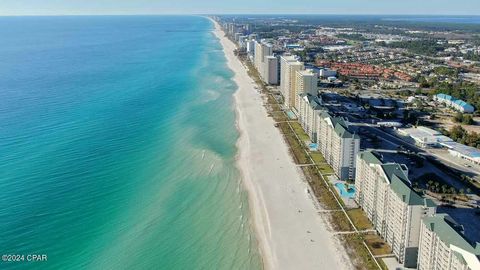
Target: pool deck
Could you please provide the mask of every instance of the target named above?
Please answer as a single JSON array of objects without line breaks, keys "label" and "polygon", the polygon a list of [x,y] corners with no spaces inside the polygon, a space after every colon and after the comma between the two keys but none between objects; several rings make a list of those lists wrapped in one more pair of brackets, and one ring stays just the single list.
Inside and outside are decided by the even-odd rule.
[{"label": "pool deck", "polygon": [[335,188],[335,189],[338,193],[340,198],[344,203],[346,208],[348,209],[357,208],[359,207],[357,203],[355,202],[353,198],[351,198],[345,197],[340,195],[340,191],[338,187],[336,187],[335,184],[338,183],[345,183],[345,181],[341,181],[334,175],[330,175],[326,177],[331,184],[335,186]]}]

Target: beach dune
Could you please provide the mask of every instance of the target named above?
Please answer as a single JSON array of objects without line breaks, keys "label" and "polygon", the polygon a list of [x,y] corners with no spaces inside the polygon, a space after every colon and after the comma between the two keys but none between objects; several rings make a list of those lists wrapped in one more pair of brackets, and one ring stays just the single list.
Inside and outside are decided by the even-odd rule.
[{"label": "beach dune", "polygon": [[223,47],[229,68],[235,73],[233,79],[239,87],[234,96],[236,109],[237,121],[240,137],[237,145],[239,150],[238,157],[238,166],[242,174],[244,184],[248,192],[253,221],[265,267],[267,269],[352,269],[343,246],[335,239],[320,215],[307,191],[308,187],[300,170],[294,163],[287,146],[279,130],[274,127],[274,120],[268,116],[263,104],[262,96],[255,87],[254,81],[249,77],[246,69],[234,54],[236,47],[224,34],[217,23],[213,22],[215,26],[214,34],[218,37]]}]

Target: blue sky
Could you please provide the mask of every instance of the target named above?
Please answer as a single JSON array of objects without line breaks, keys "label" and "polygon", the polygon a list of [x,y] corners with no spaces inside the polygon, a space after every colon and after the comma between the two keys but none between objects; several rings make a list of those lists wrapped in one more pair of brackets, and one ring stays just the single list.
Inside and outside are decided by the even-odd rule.
[{"label": "blue sky", "polygon": [[233,0],[0,0],[0,15],[56,15],[79,14],[176,14],[193,13],[197,14],[228,13],[258,13],[262,14],[273,13],[344,14],[429,14],[436,15],[440,14],[453,15],[480,15],[480,0],[325,0],[245,0],[241,1]]}]

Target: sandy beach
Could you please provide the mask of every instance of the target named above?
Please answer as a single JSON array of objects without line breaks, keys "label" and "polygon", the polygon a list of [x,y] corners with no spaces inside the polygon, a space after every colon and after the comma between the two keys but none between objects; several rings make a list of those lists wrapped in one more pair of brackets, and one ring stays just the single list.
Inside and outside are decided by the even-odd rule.
[{"label": "sandy beach", "polygon": [[256,88],[254,81],[249,77],[246,69],[234,54],[235,44],[225,37],[218,25],[215,21],[215,35],[219,38],[224,50],[228,63],[229,68],[235,73],[234,80],[239,87],[234,96],[237,116],[237,126],[240,132],[240,137],[238,143],[238,166],[243,176],[243,182],[248,192],[253,221],[264,263],[265,269],[352,269],[344,248],[335,239],[315,207],[314,202],[307,192],[308,185],[304,180],[303,174],[294,163],[287,146],[279,130],[274,127],[274,120],[268,116],[263,104],[263,98]]}]

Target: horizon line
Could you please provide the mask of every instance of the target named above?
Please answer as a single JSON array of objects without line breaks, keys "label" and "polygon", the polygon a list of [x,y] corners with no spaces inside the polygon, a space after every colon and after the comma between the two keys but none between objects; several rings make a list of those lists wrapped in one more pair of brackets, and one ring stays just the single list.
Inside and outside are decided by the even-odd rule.
[{"label": "horizon line", "polygon": [[443,16],[480,17],[480,14],[424,14],[420,13],[416,14],[408,13],[404,14],[394,13],[360,13],[356,14],[352,13],[109,13],[103,14],[0,14],[0,17],[56,17],[79,16],[235,16],[270,16],[274,15],[279,16],[296,16],[294,15],[303,16],[364,16],[430,16],[428,17],[437,16]]}]

